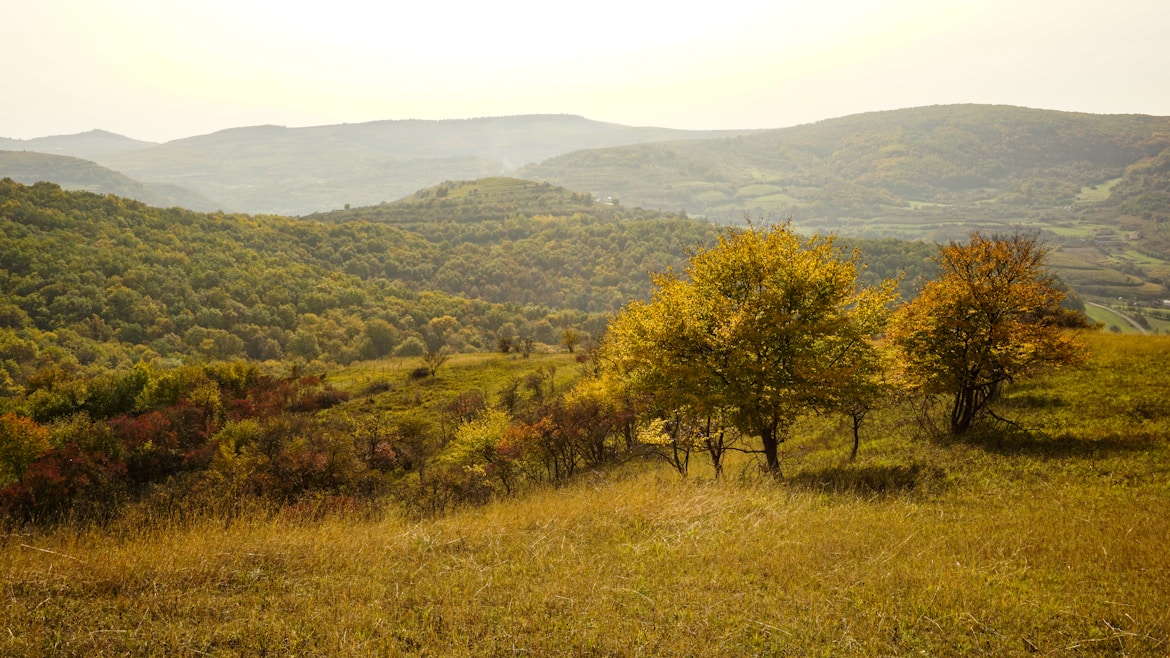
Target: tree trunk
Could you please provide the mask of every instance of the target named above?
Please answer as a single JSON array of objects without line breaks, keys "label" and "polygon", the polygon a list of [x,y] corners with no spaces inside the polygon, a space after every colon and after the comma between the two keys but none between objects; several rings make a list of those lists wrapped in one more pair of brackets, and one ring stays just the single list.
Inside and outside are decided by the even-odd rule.
[{"label": "tree trunk", "polygon": [[777,426],[773,423],[761,429],[760,434],[766,459],[766,470],[776,478],[782,477],[778,457],[778,447]]},{"label": "tree trunk", "polygon": [[956,396],[951,416],[951,429],[953,435],[963,435],[970,427],[977,411],[976,398],[976,392],[972,387],[964,386]]},{"label": "tree trunk", "polygon": [[850,460],[855,460],[859,450],[859,430],[864,417],[863,415],[857,414],[852,414],[852,426],[853,442]]}]

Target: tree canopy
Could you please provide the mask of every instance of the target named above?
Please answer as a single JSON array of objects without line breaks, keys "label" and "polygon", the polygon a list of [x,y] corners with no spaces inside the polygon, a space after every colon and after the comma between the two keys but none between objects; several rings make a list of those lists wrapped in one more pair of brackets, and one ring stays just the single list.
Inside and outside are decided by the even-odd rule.
[{"label": "tree canopy", "polygon": [[900,308],[892,318],[887,338],[900,350],[904,380],[919,392],[951,396],[950,430],[957,435],[966,432],[1005,383],[1034,373],[1039,367],[1077,362],[1081,357],[1081,345],[1062,328],[1069,323],[1069,312],[1060,307],[1064,294],[1045,269],[1046,250],[1033,235],[985,236],[975,231],[968,242],[941,246],[937,259],[940,269],[940,277],[925,284],[918,297]]},{"label": "tree canopy", "polygon": [[858,286],[859,252],[843,253],[832,237],[801,239],[787,223],[766,228],[728,228],[713,247],[693,254],[684,279],[671,272],[654,276],[655,289],[650,303],[632,302],[612,322],[605,346],[609,362],[633,393],[647,397],[660,412],[685,412],[701,418],[725,417],[743,434],[760,437],[768,470],[779,473],[777,449],[796,417],[805,410],[833,408],[838,390],[847,387],[858,371],[856,354],[873,349],[870,338],[880,331],[895,293],[892,280],[873,287]]}]

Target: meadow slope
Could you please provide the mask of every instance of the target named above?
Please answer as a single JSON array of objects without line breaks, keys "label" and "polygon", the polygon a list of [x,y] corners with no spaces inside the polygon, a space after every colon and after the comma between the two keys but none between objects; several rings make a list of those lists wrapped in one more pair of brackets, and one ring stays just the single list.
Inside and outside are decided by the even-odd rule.
[{"label": "meadow slope", "polygon": [[1011,388],[996,411],[1029,431],[1004,425],[959,442],[925,439],[903,409],[888,409],[865,428],[860,457],[848,462],[848,431],[829,420],[810,419],[784,447],[784,481],[763,481],[750,459],[731,467],[728,481],[714,482],[699,472],[684,480],[657,464],[635,462],[588,474],[572,484],[424,521],[395,514],[315,517],[311,510],[223,518],[143,519],[132,514],[103,528],[11,531],[0,540],[0,655],[903,655],[1016,655],[1049,654],[1166,655],[1170,650],[1170,490],[1168,338],[1093,334],[1091,361]]}]

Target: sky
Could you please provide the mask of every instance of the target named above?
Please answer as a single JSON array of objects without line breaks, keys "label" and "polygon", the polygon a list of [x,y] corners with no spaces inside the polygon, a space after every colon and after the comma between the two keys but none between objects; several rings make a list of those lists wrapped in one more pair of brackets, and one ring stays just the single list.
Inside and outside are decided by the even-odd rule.
[{"label": "sky", "polygon": [[139,139],[160,142],[234,127],[267,124],[301,126],[402,119],[450,119],[526,114],[573,114],[620,124],[688,129],[778,128],[868,111],[953,103],[990,103],[1086,112],[1170,115],[1170,3],[1165,0],[801,0],[681,2],[504,0],[467,2],[336,0],[300,3],[283,0],[1,0],[0,5],[0,137],[24,139],[102,129]]}]

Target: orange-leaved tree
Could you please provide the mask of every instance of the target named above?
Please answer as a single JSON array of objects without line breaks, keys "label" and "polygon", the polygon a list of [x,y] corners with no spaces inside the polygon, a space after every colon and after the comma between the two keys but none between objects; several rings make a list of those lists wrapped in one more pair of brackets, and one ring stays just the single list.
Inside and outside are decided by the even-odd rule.
[{"label": "orange-leaved tree", "polygon": [[916,298],[895,311],[886,337],[898,349],[902,376],[910,388],[927,395],[951,396],[950,429],[955,435],[967,432],[1005,384],[1036,372],[1040,367],[1076,363],[1083,358],[1084,347],[1062,327],[1069,325],[1070,312],[1060,307],[1064,294],[1045,269],[1047,251],[1032,234],[987,237],[976,230],[967,242],[942,245],[936,258],[940,269],[939,277],[926,283]]}]

